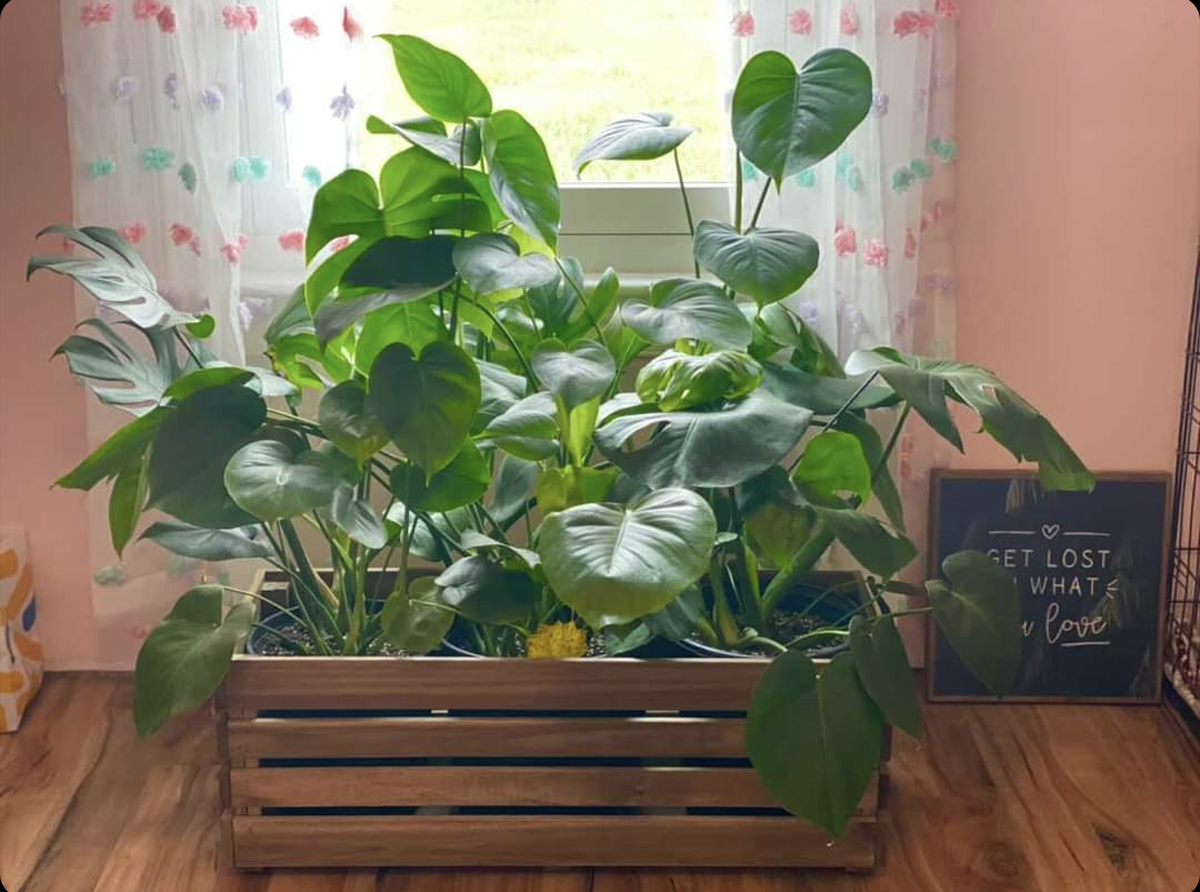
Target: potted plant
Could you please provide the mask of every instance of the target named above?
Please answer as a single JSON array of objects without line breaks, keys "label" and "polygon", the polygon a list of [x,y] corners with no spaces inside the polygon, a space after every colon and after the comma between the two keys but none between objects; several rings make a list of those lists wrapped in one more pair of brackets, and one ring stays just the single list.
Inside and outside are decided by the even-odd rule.
[{"label": "potted plant", "polygon": [[[767,188],[749,221],[695,223],[696,274],[625,295],[612,269],[588,284],[578,262],[558,255],[559,187],[540,136],[518,112],[494,109],[488,88],[461,59],[416,37],[387,35],[403,85],[428,117],[391,124],[372,117],[368,129],[406,142],[377,175],[349,169],[318,189],[306,238],[307,277],[265,332],[270,370],[219,363],[204,345],[214,323],[171,308],[138,256],[111,229],[51,227],[88,254],[33,258],[29,266],[73,276],[118,323],[92,318],[58,350],[100,399],[136,416],[58,483],[83,490],[111,480],[110,525],[118,553],[130,542],[145,511],[162,512],[140,535],[178,554],[208,561],[258,557],[271,567],[265,582],[243,591],[208,583],[187,591],[145,642],[136,665],[135,720],[145,734],[215,694],[229,767],[221,790],[236,865],[539,864],[718,864],[868,867],[876,863],[884,727],[919,733],[919,704],[885,591],[928,594],[928,610],[971,669],[997,693],[1012,680],[1020,649],[1014,583],[982,553],[958,553],[921,589],[894,579],[914,557],[887,461],[913,409],[939,434],[961,446],[946,398],[976,410],[985,430],[1019,458],[1038,462],[1047,487],[1090,488],[1092,477],[1044,418],[986,370],[878,349],[853,355],[846,364],[782,302],[817,269],[818,244],[806,234],[757,226]],[[737,150],[775,183],[833,153],[870,108],[871,72],[854,53],[830,49],[796,70],[783,55],[765,52],[748,61],[734,90],[731,121]],[[674,153],[691,132],[660,113],[615,120],[582,149],[575,166]],[[804,588],[832,542],[839,541],[865,572]],[[727,652],[715,658],[632,659],[653,642],[695,642]],[[823,605],[850,592],[837,617],[805,626]],[[871,421],[883,411],[896,416],[885,442]],[[447,635],[454,649],[495,659],[445,657]],[[322,809],[320,839],[310,834],[313,808]],[[313,558],[313,534],[329,555]],[[135,330],[153,356],[129,342]]]}]

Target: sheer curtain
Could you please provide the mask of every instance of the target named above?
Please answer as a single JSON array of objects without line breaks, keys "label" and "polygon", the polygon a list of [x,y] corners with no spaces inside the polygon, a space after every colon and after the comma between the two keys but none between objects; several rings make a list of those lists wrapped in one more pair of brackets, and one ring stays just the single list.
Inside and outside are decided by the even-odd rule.
[{"label": "sheer curtain", "polygon": [[[223,361],[243,361],[246,333],[256,313],[268,313],[271,304],[246,288],[247,269],[291,267],[293,285],[302,278],[304,212],[317,185],[349,162],[352,95],[347,86],[351,45],[362,36],[362,27],[348,6],[313,0],[257,0],[252,4],[202,0],[62,0],[64,62],[63,95],[67,103],[76,225],[111,225],[131,241],[158,278],[161,292],[183,310],[210,313],[217,321],[210,347]],[[105,493],[89,494],[90,560],[94,570],[93,607],[106,663],[129,666],[145,632],[205,569],[148,544],[131,544],[119,561],[108,539]],[[89,400],[89,439],[92,449],[129,417]],[[288,149],[288,128],[321,133],[323,144],[311,146],[311,164]],[[97,315],[94,301],[79,297],[79,318]]]}]

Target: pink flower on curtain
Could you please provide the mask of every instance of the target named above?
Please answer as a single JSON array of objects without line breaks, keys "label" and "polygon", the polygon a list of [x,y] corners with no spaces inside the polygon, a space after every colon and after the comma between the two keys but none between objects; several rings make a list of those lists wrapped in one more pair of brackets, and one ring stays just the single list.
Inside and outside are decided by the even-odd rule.
[{"label": "pink flower on curtain", "polygon": [[291,21],[290,26],[292,30],[296,35],[306,39],[313,39],[319,36],[319,28],[316,22],[310,17],[306,16],[302,16]]},{"label": "pink flower on curtain", "polygon": [[147,227],[143,224],[139,222],[122,227],[119,231],[122,237],[131,245],[137,246],[143,239],[147,232]]},{"label": "pink flower on curtain", "polygon": [[863,252],[863,262],[868,265],[884,268],[888,265],[889,252],[888,248],[883,241],[876,239],[869,239],[864,243]]},{"label": "pink flower on curtain", "polygon": [[177,247],[183,246],[191,241],[194,237],[194,232],[190,227],[177,223],[173,223],[169,228],[169,236],[173,244]]},{"label": "pink flower on curtain", "polygon": [[917,254],[918,246],[917,238],[911,227],[906,229],[905,244],[904,254],[905,258],[910,260],[915,258]]},{"label": "pink flower on curtain", "polygon": [[813,18],[810,12],[805,9],[797,9],[790,14],[788,19],[791,32],[799,35],[808,36],[812,34],[814,25]]},{"label": "pink flower on curtain", "polygon": [[902,10],[893,18],[893,34],[901,38],[918,33],[921,37],[930,38],[937,23],[934,14],[924,10]]},{"label": "pink flower on curtain", "polygon": [[748,37],[754,35],[756,28],[754,16],[750,11],[736,13],[731,21],[733,35],[737,37]]},{"label": "pink flower on curtain", "polygon": [[856,4],[852,2],[849,2],[844,4],[841,10],[839,19],[840,25],[840,31],[843,35],[852,36],[858,34],[860,23],[859,16],[857,11]]},{"label": "pink flower on curtain", "polygon": [[247,236],[243,234],[239,234],[234,242],[230,242],[223,245],[220,250],[223,255],[231,266],[236,266],[240,261],[245,248],[249,240]]},{"label": "pink flower on curtain", "polygon": [[115,9],[112,2],[99,2],[99,0],[93,0],[80,7],[80,20],[83,26],[90,27],[100,24],[112,22],[115,15]]},{"label": "pink flower on curtain", "polygon": [[239,4],[230,4],[222,8],[222,16],[224,27],[229,30],[233,30],[243,34],[251,33],[257,30],[258,24],[258,11],[256,7]]},{"label": "pink flower on curtain", "polygon": [[147,21],[151,19],[156,18],[164,6],[159,0],[135,0],[134,7],[134,15],[136,20],[143,21]]},{"label": "pink flower on curtain", "polygon": [[300,229],[293,229],[281,233],[278,237],[278,243],[283,250],[298,253],[303,251],[305,235],[304,231]]},{"label": "pink flower on curtain", "polygon": [[957,0],[936,0],[935,10],[936,14],[948,19],[953,20],[957,19],[959,15],[959,9]]},{"label": "pink flower on curtain", "polygon": [[343,12],[343,17],[342,24],[343,30],[350,41],[355,41],[362,38],[364,31],[362,26],[352,14],[349,7],[345,6]]},{"label": "pink flower on curtain", "polygon": [[178,25],[176,15],[172,7],[168,6],[164,6],[157,15],[156,20],[161,32],[165,34],[176,34]]},{"label": "pink flower on curtain", "polygon": [[854,255],[857,251],[856,233],[853,227],[844,226],[839,220],[835,227],[834,246],[836,254],[840,257],[850,255]]}]

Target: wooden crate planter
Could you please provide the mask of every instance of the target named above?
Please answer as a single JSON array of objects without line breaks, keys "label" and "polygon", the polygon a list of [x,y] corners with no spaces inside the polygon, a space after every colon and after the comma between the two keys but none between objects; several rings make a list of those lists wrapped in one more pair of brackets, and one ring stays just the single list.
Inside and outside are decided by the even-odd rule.
[{"label": "wooden crate planter", "polygon": [[437,866],[729,866],[873,868],[881,858],[888,742],[884,744],[884,762],[843,837],[832,845],[824,831],[777,810],[744,757],[745,709],[767,661],[742,659],[601,659],[532,661],[516,659],[237,656],[217,702],[227,851],[238,868]]}]

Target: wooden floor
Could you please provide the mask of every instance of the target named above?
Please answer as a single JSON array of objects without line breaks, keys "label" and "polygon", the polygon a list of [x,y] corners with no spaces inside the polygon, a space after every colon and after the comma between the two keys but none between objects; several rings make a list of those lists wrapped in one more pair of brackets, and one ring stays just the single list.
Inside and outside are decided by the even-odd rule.
[{"label": "wooden floor", "polygon": [[821,871],[585,871],[493,870],[279,871],[240,875],[215,868],[217,796],[214,738],[208,717],[197,713],[149,741],[139,741],[132,728],[129,679],[91,675],[51,677],[18,734],[0,737],[0,879],[11,892],[211,892],[543,892],[641,892],[831,890],[958,892],[1097,890],[1190,892],[1200,877],[1200,748],[1165,707],[941,706],[927,708],[927,734],[922,744],[896,735],[887,864],[871,876]]}]

